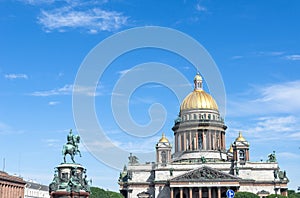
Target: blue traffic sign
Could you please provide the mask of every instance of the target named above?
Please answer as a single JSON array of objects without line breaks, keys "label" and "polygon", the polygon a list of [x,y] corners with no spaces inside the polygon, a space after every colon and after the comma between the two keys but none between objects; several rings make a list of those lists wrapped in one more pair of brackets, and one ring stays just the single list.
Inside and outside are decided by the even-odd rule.
[{"label": "blue traffic sign", "polygon": [[235,194],[233,190],[229,189],[228,189],[226,193],[227,198],[233,198]]}]

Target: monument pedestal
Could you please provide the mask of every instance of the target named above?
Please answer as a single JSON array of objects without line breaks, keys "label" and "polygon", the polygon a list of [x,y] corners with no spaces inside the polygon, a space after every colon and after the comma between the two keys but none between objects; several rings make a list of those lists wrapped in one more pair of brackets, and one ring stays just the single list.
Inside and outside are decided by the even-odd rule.
[{"label": "monument pedestal", "polygon": [[50,196],[52,198],[88,198],[90,194],[90,188],[88,184],[86,173],[86,170],[82,165],[74,163],[62,163],[56,167],[54,178],[52,182],[49,186]]}]

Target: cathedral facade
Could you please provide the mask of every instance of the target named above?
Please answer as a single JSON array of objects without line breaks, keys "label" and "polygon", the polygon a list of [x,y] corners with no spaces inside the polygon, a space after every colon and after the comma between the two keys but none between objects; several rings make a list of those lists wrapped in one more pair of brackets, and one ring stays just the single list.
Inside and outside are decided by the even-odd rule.
[{"label": "cathedral facade", "polygon": [[[180,108],[179,116],[176,120],[172,129],[174,133],[174,145],[171,145],[168,139],[163,135],[156,145],[156,161],[152,163],[141,164],[137,161],[135,156],[130,156],[129,164],[125,166],[123,171],[120,175],[118,182],[120,187],[120,191],[125,198],[147,197],[148,198],[220,198],[226,197],[226,193],[228,189],[235,191],[250,192],[259,195],[261,198],[271,194],[279,194],[287,196],[287,186],[288,180],[285,171],[281,171],[276,160],[275,152],[269,155],[269,160],[265,161],[253,162],[250,161],[249,143],[240,133],[228,150],[226,147],[226,126],[218,110],[218,106],[213,97],[204,91],[202,84],[203,80],[199,73],[194,77],[194,89],[182,102]],[[172,147],[174,147],[174,152],[172,155]]]}]

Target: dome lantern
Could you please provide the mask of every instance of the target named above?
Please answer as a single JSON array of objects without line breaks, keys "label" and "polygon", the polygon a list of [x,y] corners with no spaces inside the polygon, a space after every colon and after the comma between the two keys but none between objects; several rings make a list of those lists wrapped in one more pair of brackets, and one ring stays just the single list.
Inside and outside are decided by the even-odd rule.
[{"label": "dome lantern", "polygon": [[194,78],[194,90],[202,90],[202,81],[203,81],[201,76],[199,72],[197,72],[196,76]]}]

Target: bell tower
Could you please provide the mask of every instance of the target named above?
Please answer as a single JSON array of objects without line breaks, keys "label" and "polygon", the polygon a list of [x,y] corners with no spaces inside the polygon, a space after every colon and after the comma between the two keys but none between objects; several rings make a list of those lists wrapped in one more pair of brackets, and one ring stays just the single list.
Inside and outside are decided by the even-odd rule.
[{"label": "bell tower", "polygon": [[237,137],[235,141],[232,145],[233,149],[233,159],[235,162],[239,162],[240,164],[244,164],[248,161],[250,160],[249,153],[249,147],[250,145],[248,141],[243,137],[241,132],[239,132],[239,136]]},{"label": "bell tower", "polygon": [[171,162],[171,151],[172,147],[168,139],[166,138],[164,133],[162,133],[162,136],[158,143],[156,145],[156,161],[157,163],[162,165],[165,166],[169,163]]}]

